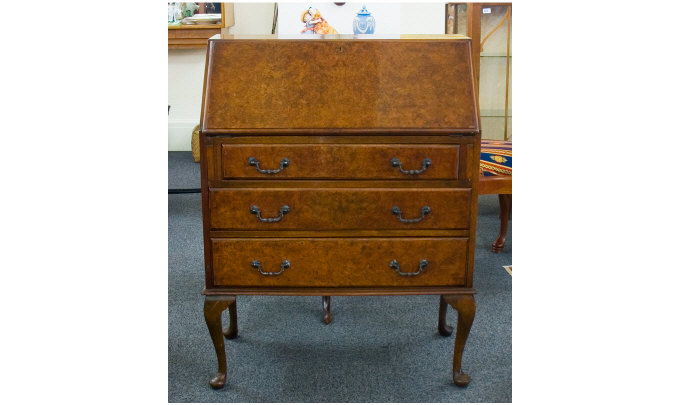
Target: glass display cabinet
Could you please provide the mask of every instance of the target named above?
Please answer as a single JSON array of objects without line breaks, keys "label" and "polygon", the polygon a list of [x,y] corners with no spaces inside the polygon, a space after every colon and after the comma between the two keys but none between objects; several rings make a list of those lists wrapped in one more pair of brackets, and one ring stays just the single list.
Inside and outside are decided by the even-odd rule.
[{"label": "glass display cabinet", "polygon": [[512,140],[512,105],[511,101],[512,77],[512,54],[511,41],[512,3],[447,3],[446,8],[446,34],[462,34],[472,38],[473,67],[477,81],[480,110],[484,138],[496,140]]}]

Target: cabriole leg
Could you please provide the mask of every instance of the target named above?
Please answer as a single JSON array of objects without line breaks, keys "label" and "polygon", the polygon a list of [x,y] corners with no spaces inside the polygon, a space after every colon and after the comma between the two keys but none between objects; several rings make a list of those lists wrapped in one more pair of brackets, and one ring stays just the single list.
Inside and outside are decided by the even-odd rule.
[{"label": "cabriole leg", "polygon": [[234,305],[236,298],[233,296],[206,296],[204,304],[204,314],[211,338],[214,345],[218,361],[218,372],[210,381],[211,388],[221,388],[225,385],[227,373],[227,366],[224,339],[221,318],[222,312],[229,306]]},{"label": "cabriole leg", "polygon": [[332,321],[330,296],[323,296],[322,298],[324,313],[323,323],[328,324]]},{"label": "cabriole leg", "polygon": [[237,312],[237,303],[234,297],[234,303],[229,306],[229,320],[230,318],[229,328],[224,333],[224,337],[227,339],[235,339],[238,335]]},{"label": "cabriole leg", "polygon": [[447,295],[443,296],[444,301],[449,304],[453,308],[458,311],[458,320],[456,330],[456,335],[454,344],[453,363],[453,380],[456,385],[463,387],[468,385],[471,379],[470,376],[462,372],[461,366],[463,351],[475,316],[476,308],[474,296],[470,294],[462,295]]},{"label": "cabriole leg", "polygon": [[451,336],[453,328],[446,324],[446,316],[448,305],[445,301],[443,296],[440,296],[439,311],[438,330],[441,336]]},{"label": "cabriole leg", "polygon": [[507,233],[508,223],[509,218],[511,209],[511,204],[512,194],[499,194],[498,197],[499,197],[500,215],[499,214],[500,222],[500,230],[499,234],[497,238],[492,245],[492,252],[497,253],[502,252],[504,247]]}]

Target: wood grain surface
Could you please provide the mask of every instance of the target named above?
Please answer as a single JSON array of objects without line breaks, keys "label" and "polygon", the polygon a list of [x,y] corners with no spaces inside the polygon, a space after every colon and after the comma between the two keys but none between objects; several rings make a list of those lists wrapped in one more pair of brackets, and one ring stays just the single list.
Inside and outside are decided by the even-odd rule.
[{"label": "wood grain surface", "polygon": [[[222,173],[224,179],[237,178],[274,179],[315,179],[319,178],[340,179],[458,179],[459,145],[416,145],[342,144],[338,145],[298,144],[261,144],[259,145],[222,145]],[[279,169],[281,161],[286,157],[291,163],[276,174],[263,174],[247,162],[250,157],[255,157],[260,163],[260,169]],[[404,174],[390,163],[393,158],[398,158],[404,170],[422,170],[424,159],[430,159],[432,163],[420,174]]]},{"label": "wood grain surface", "polygon": [[[211,229],[264,230],[307,230],[311,231],[349,229],[464,229],[469,227],[469,213],[471,202],[471,189],[428,188],[410,189],[370,188],[231,188],[227,189],[210,189]],[[280,217],[280,209],[285,205],[290,207],[290,212],[282,216],[279,222],[262,222],[249,210],[254,205],[260,209],[262,218],[271,218]],[[401,210],[403,219],[413,219],[422,218],[421,222],[403,223],[391,211],[396,206]],[[427,205],[432,212],[423,216],[421,209]]]},{"label": "wood grain surface", "polygon": [[[235,239],[212,239],[214,279],[215,286],[306,287],[454,286],[464,284],[468,238],[299,238],[277,239],[273,238]],[[422,259],[428,260],[428,266],[417,276],[409,277],[401,276],[389,266],[390,261],[397,260],[403,272],[416,272]],[[280,272],[282,262],[287,259],[291,265],[279,276],[266,276],[261,274],[250,265],[253,260],[260,260],[264,272]]]},{"label": "wood grain surface", "polygon": [[203,104],[201,131],[206,132],[235,132],[246,130],[276,134],[278,129],[311,130],[322,132],[381,129],[391,130],[448,131],[479,132],[479,125],[472,79],[469,39],[444,39],[440,40],[278,40],[274,41],[252,40],[210,40],[208,47],[207,72]]}]

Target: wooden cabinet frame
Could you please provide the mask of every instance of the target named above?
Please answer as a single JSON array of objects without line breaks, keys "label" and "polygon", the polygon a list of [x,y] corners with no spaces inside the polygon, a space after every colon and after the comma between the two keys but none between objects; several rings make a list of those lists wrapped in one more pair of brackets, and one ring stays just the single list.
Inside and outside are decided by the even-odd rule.
[{"label": "wooden cabinet frame", "polygon": [[221,3],[221,13],[222,19],[219,24],[193,25],[186,25],[168,26],[168,49],[186,49],[205,48],[209,38],[217,34],[222,34],[223,30],[234,25],[234,8],[233,3]]}]

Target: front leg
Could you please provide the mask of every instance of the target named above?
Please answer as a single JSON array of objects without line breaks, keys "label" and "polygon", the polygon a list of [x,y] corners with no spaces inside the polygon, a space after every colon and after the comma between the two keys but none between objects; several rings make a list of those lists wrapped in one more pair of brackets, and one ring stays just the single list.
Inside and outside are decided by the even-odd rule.
[{"label": "front leg", "polygon": [[225,385],[227,373],[227,366],[224,339],[221,317],[222,313],[226,308],[235,304],[236,297],[232,296],[206,296],[204,304],[204,314],[211,338],[214,345],[218,361],[218,372],[210,381],[211,388],[221,388]]},{"label": "front leg", "polygon": [[454,346],[453,363],[453,381],[458,386],[464,387],[468,385],[471,379],[470,376],[462,372],[461,364],[463,352],[474,318],[476,310],[476,306],[473,294],[462,294],[460,295],[447,295],[443,296],[443,300],[458,311],[458,319]]}]

